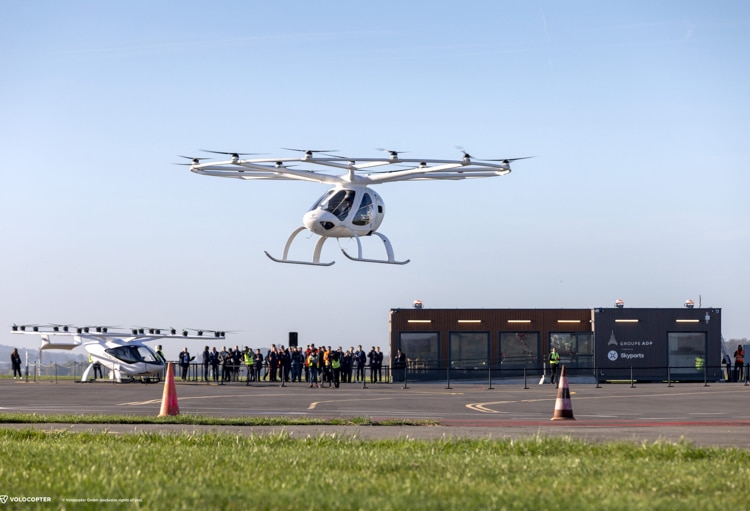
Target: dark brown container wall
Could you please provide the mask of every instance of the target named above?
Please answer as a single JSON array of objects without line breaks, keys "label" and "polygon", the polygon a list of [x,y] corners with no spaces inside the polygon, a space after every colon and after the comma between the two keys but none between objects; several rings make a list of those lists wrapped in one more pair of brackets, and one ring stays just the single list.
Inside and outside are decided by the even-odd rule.
[{"label": "dark brown container wall", "polygon": [[[505,332],[533,332],[538,333],[542,342],[542,357],[547,357],[548,336],[552,333],[569,332],[592,332],[592,309],[416,309],[390,309],[390,344],[391,354],[397,351],[401,332],[438,332],[441,340],[441,359],[448,359],[448,340],[451,332],[488,332],[490,337],[491,355],[493,363],[498,361],[499,334]],[[459,322],[463,320],[480,320],[476,323]],[[517,321],[529,321],[529,323],[521,323]],[[567,321],[578,321],[573,323]]]}]

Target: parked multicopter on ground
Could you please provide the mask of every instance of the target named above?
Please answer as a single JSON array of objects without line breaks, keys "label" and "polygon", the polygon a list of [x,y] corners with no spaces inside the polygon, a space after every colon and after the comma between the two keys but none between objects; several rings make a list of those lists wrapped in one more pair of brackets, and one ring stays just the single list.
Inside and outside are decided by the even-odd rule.
[{"label": "parked multicopter on ground", "polygon": [[203,339],[210,337],[223,340],[226,333],[222,331],[138,328],[122,331],[112,327],[77,327],[69,325],[13,325],[12,332],[16,334],[40,335],[42,342],[39,351],[54,349],[71,350],[82,345],[90,356],[91,362],[82,375],[81,381],[88,381],[94,364],[98,362],[101,366],[109,369],[111,379],[117,382],[128,382],[137,379],[149,382],[158,382],[166,366],[165,362],[143,343],[163,339]]},{"label": "parked multicopter on ground", "polygon": [[[341,249],[346,257],[355,261],[394,264],[406,264],[410,260],[396,261],[390,240],[377,230],[383,221],[385,210],[383,199],[369,186],[394,181],[453,180],[503,176],[511,172],[511,161],[528,158],[486,159],[475,160],[465,150],[460,160],[450,160],[415,158],[401,158],[398,151],[381,150],[388,154],[388,158],[356,158],[327,154],[336,151],[287,149],[304,153],[302,157],[246,159],[240,157],[256,154],[214,151],[205,151],[229,156],[230,160],[207,163],[201,163],[205,158],[181,156],[190,160],[191,171],[198,174],[247,180],[300,180],[334,185],[320,197],[303,217],[303,225],[292,232],[287,241],[281,259],[264,253],[275,262],[329,266],[335,262],[320,262],[322,248],[328,238],[354,238],[358,251],[356,257]],[[294,238],[305,229],[321,237],[314,248],[312,261],[291,260],[287,257]],[[368,259],[363,257],[361,238],[373,235],[379,237],[385,245],[386,259]]]}]

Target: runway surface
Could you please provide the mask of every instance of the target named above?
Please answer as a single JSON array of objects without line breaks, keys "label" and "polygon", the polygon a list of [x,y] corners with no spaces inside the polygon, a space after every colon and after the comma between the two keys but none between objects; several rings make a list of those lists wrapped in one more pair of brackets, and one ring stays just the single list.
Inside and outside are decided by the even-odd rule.
[{"label": "runway surface", "polygon": [[[496,384],[489,388],[487,383],[440,383],[376,384],[342,384],[340,388],[310,388],[304,383],[260,383],[247,386],[242,382],[223,385],[177,381],[176,390],[181,414],[196,414],[220,417],[263,416],[284,417],[368,417],[375,421],[392,418],[436,420],[440,426],[319,426],[231,427],[166,425],[87,425],[44,424],[35,426],[43,429],[86,431],[102,429],[111,432],[217,430],[241,434],[262,434],[284,431],[293,436],[336,434],[367,439],[408,437],[417,439],[454,438],[521,438],[562,435],[589,441],[625,441],[646,442],[683,440],[696,445],[750,448],[750,387],[740,383],[713,383],[707,386],[701,383],[668,384],[617,384],[569,383],[570,403],[575,420],[552,421],[558,392],[552,385]],[[109,382],[81,383],[46,380],[30,382],[0,379],[0,412],[52,414],[159,415],[164,384],[114,384]],[[29,427],[3,423],[0,427]]]}]

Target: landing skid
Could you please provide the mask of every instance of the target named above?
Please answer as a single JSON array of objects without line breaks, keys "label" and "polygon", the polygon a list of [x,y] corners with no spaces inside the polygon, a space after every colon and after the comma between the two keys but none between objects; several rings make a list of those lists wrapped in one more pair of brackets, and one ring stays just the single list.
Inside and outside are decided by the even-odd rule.
[{"label": "landing skid", "polygon": [[[263,252],[273,261],[280,263],[322,266],[332,266],[336,261],[326,262],[320,262],[320,257],[323,245],[330,238],[324,237],[320,237],[314,248],[313,257],[313,261],[301,261],[288,259],[288,255],[292,242],[299,233],[306,229],[305,227],[300,227],[291,234],[286,243],[283,254],[281,259],[274,257],[266,251]],[[410,260],[400,261],[396,261],[394,255],[392,246],[388,238],[382,234],[377,232],[371,233],[379,237],[383,242],[385,246],[387,256],[387,260],[367,259],[362,257],[362,245],[358,235],[352,232],[352,237],[357,241],[358,253],[357,257],[353,257],[347,253],[344,249],[340,249],[347,258],[354,261],[361,262],[404,265],[410,262]]]},{"label": "landing skid", "polygon": [[361,262],[404,265],[411,261],[408,259],[404,261],[396,261],[395,258],[392,246],[388,238],[384,235],[377,232],[371,234],[378,236],[384,243],[388,259],[386,260],[366,259],[362,257],[362,248],[360,239],[355,233],[353,236],[357,243],[358,249],[358,254],[357,258],[350,256],[344,249],[340,249],[346,257],[351,260]]},{"label": "landing skid", "polygon": [[291,234],[286,243],[283,254],[283,258],[279,259],[272,256],[266,251],[263,252],[272,260],[279,263],[310,265],[321,266],[332,266],[336,261],[320,263],[320,255],[323,245],[328,238],[322,237],[318,240],[315,246],[313,256],[313,262],[305,261],[289,260],[288,257],[289,250],[294,239],[299,233],[306,229],[305,227],[299,227]]}]

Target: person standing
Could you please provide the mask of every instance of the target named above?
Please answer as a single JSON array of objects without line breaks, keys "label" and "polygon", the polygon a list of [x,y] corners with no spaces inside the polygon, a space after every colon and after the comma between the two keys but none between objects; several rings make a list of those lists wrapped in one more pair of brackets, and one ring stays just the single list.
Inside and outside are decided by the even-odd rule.
[{"label": "person standing", "polygon": [[252,379],[253,369],[254,364],[253,363],[253,351],[248,347],[246,345],[243,353],[243,357],[244,363],[246,367],[246,386],[248,386]]},{"label": "person standing", "polygon": [[551,372],[550,383],[555,384],[557,373],[558,367],[560,363],[560,356],[557,352],[555,347],[552,347],[549,357],[549,363]]},{"label": "person standing", "polygon": [[332,350],[329,356],[331,367],[333,384],[335,388],[339,388],[341,379],[342,358],[343,358],[342,348],[340,347],[335,351]]},{"label": "person standing", "polygon": [[377,355],[375,351],[375,347],[373,345],[368,353],[367,358],[369,359],[370,375],[370,382],[373,383],[375,382],[376,369],[377,363]]},{"label": "person standing", "polygon": [[744,358],[744,349],[742,345],[738,345],[737,349],[734,353],[735,363],[734,368],[734,372],[733,381],[741,381],[743,376]]},{"label": "person standing", "polygon": [[281,349],[279,355],[279,365],[281,372],[281,378],[283,382],[289,382],[291,374],[291,367],[292,359],[290,349],[281,345]]},{"label": "person standing", "polygon": [[343,353],[342,364],[342,382],[350,383],[352,382],[353,364],[353,349],[349,349]]},{"label": "person standing", "polygon": [[399,348],[393,360],[393,372],[394,380],[401,381],[406,381],[407,357]]},{"label": "person standing", "polygon": [[205,348],[202,354],[203,374],[203,381],[208,383],[209,373],[209,369],[211,358],[211,354],[209,350],[209,346],[205,346]]},{"label": "person standing", "polygon": [[310,375],[309,388],[318,387],[318,354],[317,349],[313,346],[311,349],[310,353],[307,357],[307,363],[309,370]]},{"label": "person standing", "polygon": [[210,362],[212,373],[213,380],[216,382],[219,381],[219,372],[220,356],[215,346],[214,346],[210,354]]},{"label": "person standing", "polygon": [[253,356],[253,360],[255,381],[261,381],[262,377],[262,371],[264,358],[259,348],[257,348]]},{"label": "person standing", "polygon": [[271,349],[266,356],[266,360],[268,368],[269,382],[277,382],[277,372],[279,359],[277,350],[275,344],[272,344]]},{"label": "person standing", "polygon": [[291,348],[291,382],[301,382],[302,367],[304,363],[304,355],[300,346],[296,348]]},{"label": "person standing", "polygon": [[379,346],[378,346],[375,353],[377,362],[376,371],[376,382],[382,382],[382,369],[383,365],[384,355],[381,351]]},{"label": "person standing", "polygon": [[167,361],[163,353],[161,345],[158,345],[155,353],[160,361],[166,365]]},{"label": "person standing", "polygon": [[186,346],[181,354],[180,352],[179,362],[182,369],[182,381],[186,381],[188,377],[188,371],[190,366],[190,362],[196,357],[191,357]]},{"label": "person standing", "polygon": [[356,382],[364,382],[365,378],[365,369],[367,362],[367,354],[363,350],[360,344],[357,349],[354,353],[354,361],[356,365]]},{"label": "person standing", "polygon": [[16,378],[16,373],[19,379],[22,379],[21,366],[21,358],[17,348],[14,348],[11,354],[11,362],[13,373],[14,381]]}]

